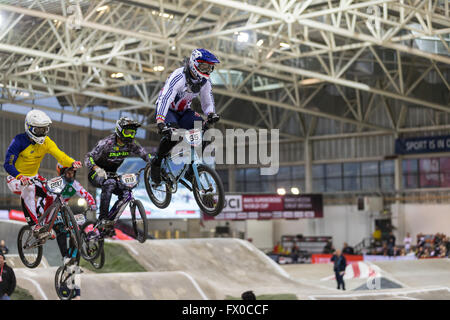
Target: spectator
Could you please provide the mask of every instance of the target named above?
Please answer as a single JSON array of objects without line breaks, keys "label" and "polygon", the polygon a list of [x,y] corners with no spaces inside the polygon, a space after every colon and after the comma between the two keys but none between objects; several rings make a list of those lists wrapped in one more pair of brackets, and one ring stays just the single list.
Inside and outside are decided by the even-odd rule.
[{"label": "spectator", "polygon": [[423,251],[425,251],[423,246],[418,246],[417,253],[416,251],[416,256],[418,259],[422,258],[425,252]]},{"label": "spectator", "polygon": [[342,253],[345,254],[353,255],[354,253],[354,249],[352,247],[348,246],[348,245],[345,241],[344,243]]},{"label": "spectator", "polygon": [[345,290],[345,285],[343,277],[344,277],[346,266],[347,265],[345,257],[342,255],[340,250],[336,250],[334,255],[332,256],[331,261],[334,262],[334,266],[333,270],[334,270],[337,283],[337,289],[339,290],[342,285],[342,290]]},{"label": "spectator", "polygon": [[254,293],[252,292],[254,291],[247,291],[243,293],[242,292],[241,298],[244,300],[256,300],[256,297]]},{"label": "spectator", "polygon": [[16,286],[16,281],[15,274],[12,268],[7,265],[5,261],[5,257],[3,253],[0,253],[0,300],[10,300],[10,297],[14,291]]},{"label": "spectator", "polygon": [[273,251],[276,254],[278,254],[282,252],[282,247],[280,243],[281,242],[276,242],[278,243],[274,246]]},{"label": "spectator", "polygon": [[377,226],[376,226],[372,236],[376,242],[381,242],[382,234],[381,229]]},{"label": "spectator", "polygon": [[392,231],[391,232],[390,230],[387,244],[388,250],[388,255],[391,256],[393,255],[393,249],[395,246],[396,239]]},{"label": "spectator", "polygon": [[411,248],[412,239],[409,232],[407,232],[406,236],[403,241],[405,250],[408,254]]},{"label": "spectator", "polygon": [[3,241],[2,239],[0,242],[0,253],[3,253],[4,255],[8,254],[9,250],[6,246],[5,243],[4,239]]},{"label": "spectator", "polygon": [[331,240],[328,240],[326,245],[324,247],[323,252],[324,254],[328,254],[333,253],[333,246]]},{"label": "spectator", "polygon": [[291,257],[293,261],[293,263],[297,263],[298,262],[299,254],[300,256],[300,251],[298,245],[295,244],[293,248],[291,253]]},{"label": "spectator", "polygon": [[421,233],[420,232],[417,236],[417,246],[419,247],[423,247],[425,244],[425,238],[423,234]]}]

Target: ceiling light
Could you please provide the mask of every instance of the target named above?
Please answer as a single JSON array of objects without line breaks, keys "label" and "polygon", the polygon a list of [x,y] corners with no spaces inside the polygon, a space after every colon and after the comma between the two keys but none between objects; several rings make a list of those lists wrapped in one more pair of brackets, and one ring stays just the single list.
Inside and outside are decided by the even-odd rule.
[{"label": "ceiling light", "polygon": [[123,73],[119,72],[115,73],[112,73],[110,77],[113,78],[121,78],[125,75]]},{"label": "ceiling light", "polygon": [[165,69],[165,67],[160,65],[161,66],[157,66],[153,67],[153,71],[160,72],[164,71]]},{"label": "ceiling light", "polygon": [[278,195],[285,195],[286,193],[286,192],[285,188],[278,188],[277,191]]},{"label": "ceiling light", "polygon": [[301,192],[300,191],[297,187],[292,187],[291,189],[291,193],[295,195],[297,195]]},{"label": "ceiling light", "polygon": [[102,6],[96,9],[97,12],[99,12],[107,10],[109,7],[107,5],[103,5],[105,6]]},{"label": "ceiling light", "polygon": [[248,42],[249,38],[249,34],[244,32],[240,32],[237,36],[237,41],[240,42]]},{"label": "ceiling light", "polygon": [[261,40],[258,40],[256,44],[257,46],[261,46],[263,44],[264,40],[263,39],[259,39]]},{"label": "ceiling light", "polygon": [[286,48],[290,48],[290,45],[287,43],[281,42],[280,45],[280,47]]}]

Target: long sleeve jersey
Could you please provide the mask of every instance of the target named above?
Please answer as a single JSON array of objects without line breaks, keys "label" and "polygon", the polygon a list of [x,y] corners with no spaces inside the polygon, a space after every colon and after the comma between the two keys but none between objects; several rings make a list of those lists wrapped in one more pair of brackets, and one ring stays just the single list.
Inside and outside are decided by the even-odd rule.
[{"label": "long sleeve jersey", "polygon": [[90,193],[86,191],[80,183],[76,180],[75,180],[71,183],[66,185],[66,186],[62,194],[62,196],[66,202],[70,200],[70,198],[74,196],[75,194],[80,197],[84,198],[90,206],[96,205],[95,199],[93,197]]},{"label": "long sleeve jersey", "polygon": [[38,172],[42,160],[47,153],[51,154],[59,163],[66,167],[70,167],[75,160],[68,156],[58,148],[56,144],[47,136],[43,144],[39,144],[35,143],[29,139],[25,132],[15,136],[7,150],[4,165],[6,172],[15,178],[21,174],[25,176],[35,176]]},{"label": "long sleeve jersey", "polygon": [[117,144],[116,134],[114,133],[99,141],[95,147],[91,151],[86,154],[84,162],[85,166],[92,170],[95,165],[103,169],[107,172],[116,172],[125,159],[126,158],[133,154],[143,159],[144,161],[149,162],[151,157],[139,143],[135,141],[134,143],[125,144],[121,146]]},{"label": "long sleeve jersey", "polygon": [[169,77],[159,95],[156,104],[156,119],[165,120],[168,110],[178,111],[180,112],[190,108],[192,100],[196,97],[200,95],[200,100],[202,109],[205,114],[208,114],[215,111],[214,101],[212,93],[212,85],[210,79],[203,85],[198,93],[191,92],[187,83],[183,67],[182,67],[175,70]]}]

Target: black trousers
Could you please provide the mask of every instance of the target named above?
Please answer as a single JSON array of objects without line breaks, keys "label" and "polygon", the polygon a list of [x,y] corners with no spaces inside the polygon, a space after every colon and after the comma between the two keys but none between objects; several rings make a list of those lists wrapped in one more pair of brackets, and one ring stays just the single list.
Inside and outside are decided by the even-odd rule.
[{"label": "black trousers", "polygon": [[88,178],[89,182],[94,186],[102,189],[101,197],[100,202],[100,212],[99,219],[106,219],[111,220],[114,218],[108,216],[109,212],[109,207],[112,196],[114,194],[118,196],[118,201],[128,196],[129,191],[123,188],[121,184],[115,179],[105,179],[98,176],[94,171],[90,171]]},{"label": "black trousers", "polygon": [[337,283],[337,289],[340,289],[342,284],[342,289],[345,290],[345,285],[343,277],[344,276],[343,274],[341,275],[339,271],[335,271],[335,275]]}]

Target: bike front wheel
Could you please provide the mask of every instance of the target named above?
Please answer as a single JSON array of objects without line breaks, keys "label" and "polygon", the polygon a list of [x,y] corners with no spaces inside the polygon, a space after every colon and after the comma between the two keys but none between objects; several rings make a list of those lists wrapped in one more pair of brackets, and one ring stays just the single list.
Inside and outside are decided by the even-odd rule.
[{"label": "bike front wheel", "polygon": [[94,268],[96,269],[100,269],[104,266],[105,262],[105,256],[104,247],[101,248],[100,254],[98,258],[91,261],[89,261]]},{"label": "bike front wheel", "polygon": [[157,208],[163,209],[169,206],[170,202],[171,202],[172,194],[168,185],[165,181],[161,181],[160,185],[155,186],[151,178],[151,166],[148,166],[144,172],[144,177],[146,190],[148,195],[150,199]]},{"label": "bike front wheel", "polygon": [[[140,200],[135,200],[131,205],[130,207],[131,211],[132,222],[134,234],[134,238],[138,240],[140,243],[144,243],[146,241],[148,233],[148,228],[145,209],[144,209],[143,205]],[[136,209],[137,207],[139,214],[139,218],[136,214]]]},{"label": "bike front wheel", "polygon": [[63,214],[65,227],[67,232],[69,233],[69,242],[72,249],[73,250],[77,249],[75,250],[79,251],[81,246],[81,239],[79,227],[71,210],[69,206],[62,208],[61,213]]},{"label": "bike front wheel", "polygon": [[30,226],[26,225],[21,228],[18,235],[17,241],[17,245],[19,256],[22,262],[26,267],[31,268],[36,268],[40,264],[43,254],[43,248],[41,243],[34,237],[33,232]]},{"label": "bike front wheel", "polygon": [[103,251],[104,241],[99,235],[99,231],[94,228],[96,222],[92,220],[88,220],[81,226],[81,247],[80,252],[82,257],[87,261],[91,262],[95,260],[100,256]]},{"label": "bike front wheel", "polygon": [[205,165],[197,165],[199,180],[198,182],[194,177],[193,189],[194,197],[196,201],[202,212],[210,216],[217,216],[222,210],[224,206],[225,196],[223,185],[219,176],[215,170]]},{"label": "bike front wheel", "polygon": [[70,271],[67,266],[62,266],[57,269],[55,276],[55,280],[54,283],[56,292],[58,296],[61,300],[69,300],[73,298],[76,294],[74,286],[74,281],[73,279],[74,275]]}]

